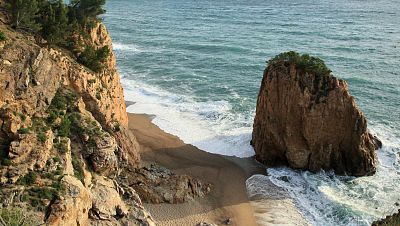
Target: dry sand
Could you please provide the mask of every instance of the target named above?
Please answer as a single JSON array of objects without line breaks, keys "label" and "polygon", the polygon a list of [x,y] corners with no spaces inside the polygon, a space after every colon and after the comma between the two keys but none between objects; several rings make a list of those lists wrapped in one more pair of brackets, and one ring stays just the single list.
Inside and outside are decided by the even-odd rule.
[{"label": "dry sand", "polygon": [[141,157],[143,162],[155,162],[172,170],[178,174],[186,174],[195,177],[212,184],[212,190],[210,194],[203,198],[199,198],[193,201],[182,204],[145,204],[146,207],[158,223],[160,225],[172,225],[193,226],[203,221],[220,225],[228,218],[233,219],[230,225],[247,226],[257,225],[256,222],[253,209],[249,202],[246,192],[245,182],[247,178],[254,174],[261,174],[265,173],[265,168],[250,158],[247,159],[223,156],[202,151],[192,145],[188,145],[183,142],[177,137],[170,134],[166,133],[152,123],[147,115],[129,114],[129,127],[135,134],[141,146]]}]

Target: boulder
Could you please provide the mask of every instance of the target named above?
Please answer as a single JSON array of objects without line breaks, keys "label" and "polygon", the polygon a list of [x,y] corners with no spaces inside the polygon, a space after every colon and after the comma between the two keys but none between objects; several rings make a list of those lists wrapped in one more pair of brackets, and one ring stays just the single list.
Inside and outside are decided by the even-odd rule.
[{"label": "boulder", "polygon": [[178,175],[163,167],[152,164],[152,165],[137,169],[135,169],[135,173],[129,173],[127,176],[129,182],[125,182],[125,184],[129,184],[140,196],[144,202],[159,204],[160,203],[181,203],[190,201],[197,197],[203,197],[211,191],[211,185],[203,182],[195,178],[193,178],[187,175]]},{"label": "boulder", "polygon": [[116,172],[118,165],[117,156],[116,158],[115,152],[117,149],[117,144],[114,137],[113,137],[106,132],[103,133],[106,134],[102,137],[98,136],[93,137],[94,144],[94,148],[89,148],[90,157],[90,161],[94,171],[100,174],[104,175],[108,175]]},{"label": "boulder", "polygon": [[258,97],[251,143],[256,153],[256,159],[268,166],[288,165],[293,168],[314,171],[334,169],[336,173],[358,176],[375,174],[377,158],[375,151],[381,144],[379,140],[368,132],[366,118],[356,104],[354,99],[350,94],[346,82],[331,75],[329,71],[321,60],[305,55],[301,56],[295,53],[288,54],[294,54],[295,60],[287,55],[283,59],[280,55],[270,61],[268,67],[265,69]]},{"label": "boulder", "polygon": [[94,219],[105,220],[109,220],[113,218],[120,218],[128,214],[128,210],[116,189],[116,187],[112,180],[97,175],[94,179],[94,183],[91,188],[92,198],[93,204],[92,205],[91,214]]},{"label": "boulder", "polygon": [[48,215],[46,221],[48,225],[58,226],[67,225],[89,225],[88,211],[92,208],[91,196],[90,191],[86,188],[83,185],[79,180],[71,176],[65,176],[62,181],[66,188],[66,191],[63,197],[61,197],[49,206]]}]

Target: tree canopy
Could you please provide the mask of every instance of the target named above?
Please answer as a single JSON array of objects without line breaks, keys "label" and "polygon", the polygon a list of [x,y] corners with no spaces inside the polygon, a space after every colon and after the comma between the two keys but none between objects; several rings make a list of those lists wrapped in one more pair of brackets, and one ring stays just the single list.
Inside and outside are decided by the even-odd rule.
[{"label": "tree canopy", "polygon": [[16,28],[21,28],[30,31],[34,32],[40,29],[40,25],[36,20],[38,16],[39,9],[37,0],[6,0],[6,7],[9,12],[10,17],[11,21],[11,25]]},{"label": "tree canopy", "polygon": [[10,17],[10,21],[13,28],[31,32],[47,41],[48,44],[68,48],[74,53],[78,61],[94,71],[98,72],[102,70],[102,66],[107,58],[110,52],[107,46],[97,49],[94,47],[89,38],[89,30],[95,26],[99,21],[98,15],[105,13],[104,7],[106,0],[72,0],[67,4],[62,0],[6,0],[6,7]]}]

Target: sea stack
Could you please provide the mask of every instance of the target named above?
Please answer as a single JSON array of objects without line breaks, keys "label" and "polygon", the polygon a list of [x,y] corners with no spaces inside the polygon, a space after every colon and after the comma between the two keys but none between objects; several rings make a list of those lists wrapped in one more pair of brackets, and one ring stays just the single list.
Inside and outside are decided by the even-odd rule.
[{"label": "sea stack", "polygon": [[256,152],[256,159],[268,166],[286,165],[296,169],[309,170],[315,172],[321,170],[333,170],[338,174],[344,174],[358,176],[373,175],[376,171],[377,156],[375,150],[381,146],[381,142],[367,131],[367,120],[356,104],[354,98],[349,94],[347,82],[333,76],[322,60],[305,54],[301,55],[295,52],[283,53],[268,61],[268,65],[264,72],[261,86],[258,97],[251,142]]}]

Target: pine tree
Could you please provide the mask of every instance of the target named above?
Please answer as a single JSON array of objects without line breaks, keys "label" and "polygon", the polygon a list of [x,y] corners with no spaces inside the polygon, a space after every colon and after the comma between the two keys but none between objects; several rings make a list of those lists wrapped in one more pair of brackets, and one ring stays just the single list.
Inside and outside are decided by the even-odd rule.
[{"label": "pine tree", "polygon": [[103,7],[105,4],[106,0],[72,0],[71,3],[71,7],[73,10],[72,17],[76,18],[81,24],[86,25],[91,22],[97,20],[97,16],[105,13],[105,9],[104,11]]},{"label": "pine tree", "polygon": [[42,32],[42,37],[52,44],[63,45],[66,39],[69,35],[70,30],[68,25],[67,8],[62,0],[58,0],[54,2],[49,2],[44,6],[42,8],[41,16],[42,14],[41,21],[42,27],[41,34]]},{"label": "pine tree", "polygon": [[13,27],[31,31],[35,32],[39,30],[40,29],[40,25],[38,24],[36,20],[39,9],[37,0],[8,0],[6,1],[7,5],[6,5],[10,15],[11,22]]}]

